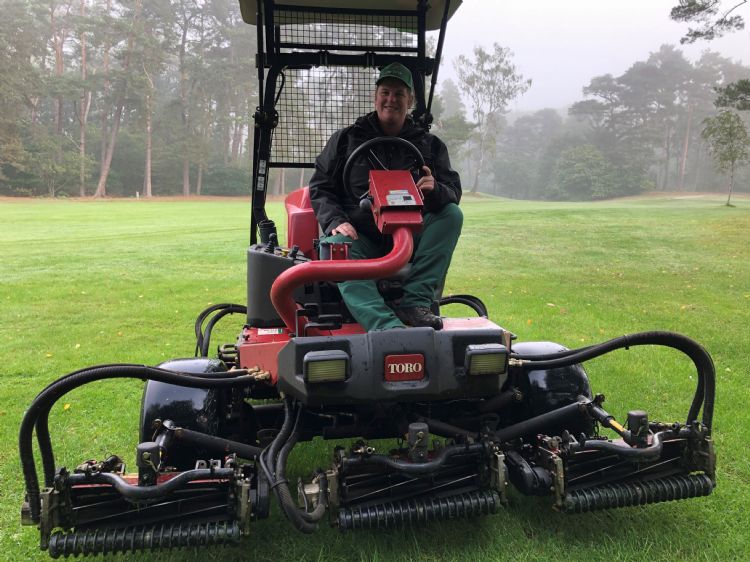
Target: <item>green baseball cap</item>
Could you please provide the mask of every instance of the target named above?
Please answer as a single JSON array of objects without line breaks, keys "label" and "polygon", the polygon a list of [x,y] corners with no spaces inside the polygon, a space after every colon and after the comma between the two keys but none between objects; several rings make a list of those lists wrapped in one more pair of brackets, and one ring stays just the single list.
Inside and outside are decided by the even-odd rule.
[{"label": "green baseball cap", "polygon": [[379,85],[385,78],[394,78],[403,82],[410,90],[414,90],[412,74],[408,68],[402,64],[397,62],[394,62],[382,68],[379,75],[376,85]]}]

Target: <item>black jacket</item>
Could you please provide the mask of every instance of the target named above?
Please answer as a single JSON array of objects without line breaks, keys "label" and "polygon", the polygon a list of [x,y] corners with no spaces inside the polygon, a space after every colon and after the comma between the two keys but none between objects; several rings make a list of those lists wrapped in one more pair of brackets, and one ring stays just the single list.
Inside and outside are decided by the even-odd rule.
[{"label": "black jacket", "polygon": [[[309,183],[311,201],[318,221],[326,236],[339,224],[349,222],[361,233],[375,240],[381,239],[370,210],[360,210],[358,201],[348,196],[343,186],[343,170],[347,157],[365,141],[384,135],[379,125],[376,113],[372,112],[357,119],[355,123],[334,133],[316,160],[314,172]],[[446,145],[437,137],[426,132],[409,118],[398,136],[412,142],[421,153],[435,180],[435,189],[425,195],[425,212],[439,211],[448,203],[459,203],[462,193],[459,175],[451,167]],[[392,145],[382,145],[375,149],[378,159],[388,169],[414,169],[413,157],[405,154],[403,150]],[[370,165],[364,157],[354,164],[350,175],[353,190],[358,194],[367,190]]]}]

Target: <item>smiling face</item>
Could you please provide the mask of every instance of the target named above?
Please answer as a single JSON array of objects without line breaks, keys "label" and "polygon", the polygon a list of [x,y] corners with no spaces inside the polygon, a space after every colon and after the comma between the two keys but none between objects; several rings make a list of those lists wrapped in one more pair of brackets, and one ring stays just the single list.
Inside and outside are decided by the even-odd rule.
[{"label": "smiling face", "polygon": [[403,126],[410,108],[414,100],[411,90],[401,81],[397,79],[386,78],[379,83],[374,94],[374,104],[381,127],[386,135],[397,135]]}]

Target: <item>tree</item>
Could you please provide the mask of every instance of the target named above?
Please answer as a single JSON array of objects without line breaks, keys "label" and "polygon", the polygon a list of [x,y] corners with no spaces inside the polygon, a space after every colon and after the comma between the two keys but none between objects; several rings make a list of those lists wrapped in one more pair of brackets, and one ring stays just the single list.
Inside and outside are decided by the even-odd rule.
[{"label": "tree", "polygon": [[703,137],[709,145],[709,149],[717,167],[720,171],[729,172],[729,191],[726,205],[729,206],[734,185],[735,169],[750,161],[750,136],[740,116],[732,111],[727,110],[720,112],[717,116],[704,119]]},{"label": "tree", "polygon": [[716,107],[732,107],[738,110],[750,110],[750,79],[741,79],[724,87],[715,87],[718,96],[715,101]]},{"label": "tree", "polygon": [[581,145],[562,152],[557,162],[555,174],[555,185],[559,192],[560,198],[576,200],[601,199],[612,197],[616,192],[615,171],[601,152],[593,145]]},{"label": "tree", "polygon": [[470,101],[478,135],[477,160],[471,192],[476,193],[483,166],[488,140],[498,131],[491,131],[488,122],[501,116],[506,110],[508,103],[516,97],[529,89],[532,80],[525,80],[511,61],[512,55],[510,50],[494,42],[492,52],[488,52],[481,46],[474,47],[474,55],[472,60],[462,54],[453,62],[460,82]]},{"label": "tree", "polygon": [[730,0],[722,5],[722,0],[679,0],[679,4],[671,9],[670,16],[674,21],[691,22],[698,24],[697,28],[689,28],[685,36],[681,39],[681,43],[693,43],[698,40],[711,40],[721,36],[728,32],[744,29],[744,18],[736,13],[737,9],[746,4],[749,0]]},{"label": "tree", "polygon": [[440,96],[440,102],[441,110],[440,115],[435,115],[436,118],[440,118],[447,119],[459,115],[465,116],[465,107],[458,87],[454,81],[450,78],[445,80],[441,83]]},{"label": "tree", "polygon": [[547,146],[562,130],[563,120],[555,109],[543,109],[532,114],[524,115],[518,118],[509,126],[505,127],[498,140],[499,152],[495,155],[493,168],[496,189],[499,194],[515,198],[529,199],[541,197],[546,187],[540,189],[538,178],[541,164]]},{"label": "tree", "polygon": [[132,23],[127,35],[127,45],[125,50],[121,76],[118,84],[112,128],[107,143],[106,152],[101,155],[102,161],[101,174],[94,194],[97,198],[106,195],[106,189],[107,181],[111,168],[112,161],[126,103],[126,97],[129,87],[130,74],[129,73],[135,33],[141,17],[142,0],[135,0],[133,12]]}]

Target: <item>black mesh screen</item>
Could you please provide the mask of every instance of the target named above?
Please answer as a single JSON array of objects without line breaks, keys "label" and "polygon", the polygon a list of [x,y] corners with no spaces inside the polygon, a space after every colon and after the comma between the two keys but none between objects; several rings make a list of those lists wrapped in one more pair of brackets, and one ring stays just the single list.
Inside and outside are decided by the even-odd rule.
[{"label": "black mesh screen", "polygon": [[278,46],[282,52],[296,49],[327,50],[334,52],[345,50],[384,52],[393,51],[417,51],[417,13],[385,13],[371,14],[366,12],[342,13],[319,11],[305,11],[286,9],[277,9],[274,13],[274,21],[279,24],[276,41]]},{"label": "black mesh screen", "polygon": [[[343,66],[322,66],[309,69],[284,69],[283,85],[276,107],[279,114],[279,123],[274,132],[271,161],[273,166],[312,166],[315,158],[333,132],[354,122],[357,117],[373,110],[373,93],[378,71],[374,68]],[[417,15],[413,12],[372,14],[365,12],[343,13],[277,8],[274,13],[274,22],[279,24],[274,42],[280,52],[312,52],[325,51],[335,54],[360,54],[364,52],[385,52],[417,57]]]},{"label": "black mesh screen", "polygon": [[333,132],[354,122],[357,117],[373,110],[373,91],[377,73],[375,69],[344,67],[326,67],[307,70],[285,70],[285,85],[276,107],[279,114],[279,124],[275,130],[272,147],[272,161],[276,164],[311,164]]}]

